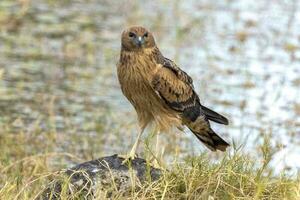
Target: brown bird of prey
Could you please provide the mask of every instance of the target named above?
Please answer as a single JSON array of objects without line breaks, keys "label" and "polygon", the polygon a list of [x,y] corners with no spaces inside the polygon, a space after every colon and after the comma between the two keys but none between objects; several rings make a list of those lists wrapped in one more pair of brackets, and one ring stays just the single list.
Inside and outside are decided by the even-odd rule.
[{"label": "brown bird of prey", "polygon": [[153,35],[146,29],[139,26],[135,26],[123,31],[121,41],[121,49],[120,58],[117,67],[118,77],[121,87],[123,93],[134,107],[137,113],[139,123],[141,130],[133,147],[128,156],[133,159],[142,134],[145,128],[149,123],[154,122],[159,131],[167,131],[174,127],[178,127],[187,126],[202,143],[212,151],[220,150],[224,152],[229,144],[214,132],[210,126],[210,120],[218,123],[228,125],[228,120],[221,115],[202,105],[194,88],[192,78],[182,70],[171,60],[163,56],[156,44]]}]

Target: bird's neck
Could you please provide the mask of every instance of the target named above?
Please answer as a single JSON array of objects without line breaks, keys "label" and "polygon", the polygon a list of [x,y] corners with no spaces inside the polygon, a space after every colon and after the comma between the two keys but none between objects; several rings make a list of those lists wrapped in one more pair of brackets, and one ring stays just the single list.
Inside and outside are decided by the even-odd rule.
[{"label": "bird's neck", "polygon": [[143,61],[148,62],[159,63],[158,61],[161,59],[162,55],[158,48],[157,47],[154,47],[150,48],[142,49],[138,51],[133,51],[121,50],[120,57],[120,63],[125,64],[130,62],[131,63],[141,62]]},{"label": "bird's neck", "polygon": [[148,83],[151,80],[147,80],[157,71],[158,63],[158,55],[161,55],[157,47],[154,48],[151,48],[145,49],[142,51],[137,52],[127,51],[121,51],[119,64],[118,64],[120,73],[123,73],[123,76],[126,77],[127,81],[129,80],[133,80],[133,82],[143,83],[142,82]]}]

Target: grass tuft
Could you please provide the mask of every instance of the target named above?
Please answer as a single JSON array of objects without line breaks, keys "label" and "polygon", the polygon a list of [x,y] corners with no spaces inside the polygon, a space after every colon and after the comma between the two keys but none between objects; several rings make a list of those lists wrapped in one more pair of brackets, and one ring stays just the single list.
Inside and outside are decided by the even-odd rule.
[{"label": "grass tuft", "polygon": [[[111,193],[116,190],[113,185],[104,191],[100,190],[95,193],[98,199],[104,198],[108,194],[112,195],[113,199],[281,199],[299,199],[300,195],[299,191],[300,179],[287,176],[283,173],[279,175],[274,175],[272,169],[268,167],[267,162],[258,162],[250,157],[236,151],[233,155],[227,154],[219,162],[213,162],[207,153],[196,157],[187,157],[183,163],[176,162],[170,165],[168,170],[164,171],[161,179],[157,182],[151,182],[147,183],[142,186],[134,186],[142,188],[137,188],[123,196],[117,192]],[[63,199],[78,199],[83,195],[77,192],[72,197],[68,196],[67,189],[70,188],[69,183],[70,178],[62,177],[59,172],[49,173],[50,169],[44,164],[51,159],[55,159],[59,156],[71,156],[67,155],[44,154],[46,155],[34,156],[30,157],[1,166],[0,199],[33,199],[39,194],[54,180],[58,180],[63,182],[61,195]],[[266,150],[264,153],[269,154]]]}]

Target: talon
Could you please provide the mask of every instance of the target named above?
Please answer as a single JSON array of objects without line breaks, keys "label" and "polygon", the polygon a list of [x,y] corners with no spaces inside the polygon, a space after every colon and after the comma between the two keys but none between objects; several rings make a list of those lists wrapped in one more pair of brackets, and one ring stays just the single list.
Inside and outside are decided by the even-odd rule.
[{"label": "talon", "polygon": [[122,162],[122,165],[126,164],[130,161],[134,160],[134,159],[138,158],[138,155],[136,154],[133,155],[129,154],[124,156],[118,156],[124,159]]},{"label": "talon", "polygon": [[155,158],[155,160],[151,162],[151,163],[154,168],[162,170],[166,170],[165,166],[163,165],[165,164],[158,162]]}]

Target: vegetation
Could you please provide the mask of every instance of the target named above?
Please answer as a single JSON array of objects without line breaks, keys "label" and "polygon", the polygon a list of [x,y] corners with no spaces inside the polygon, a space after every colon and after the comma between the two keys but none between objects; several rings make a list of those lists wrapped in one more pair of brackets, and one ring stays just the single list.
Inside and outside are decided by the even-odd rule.
[{"label": "vegetation", "polygon": [[[232,154],[226,154],[221,160],[213,162],[207,154],[202,154],[198,156],[187,157],[183,163],[176,161],[171,163],[163,173],[162,178],[156,182],[150,182],[126,195],[118,193],[114,187],[107,189],[107,191],[113,191],[113,199],[276,199],[280,200],[285,199],[291,200],[300,198],[300,179],[286,175],[284,171],[279,174],[275,174],[269,164],[272,159],[272,155],[267,140],[261,149],[264,159],[260,160],[256,160],[237,151]],[[65,160],[56,165],[57,172],[49,163],[67,159],[75,161],[76,157],[70,154],[47,153],[43,154],[34,154],[31,156],[26,155],[23,149],[29,144],[20,145],[15,137],[9,134],[1,138],[1,155],[0,153],[1,164],[0,199],[33,199],[45,189],[53,179],[60,179],[59,170],[66,167]],[[72,197],[66,195],[67,189],[61,191],[63,199],[82,199],[76,194]],[[100,190],[96,199],[102,199],[108,195],[106,191]],[[64,178],[63,188],[67,188],[68,179]]]}]

